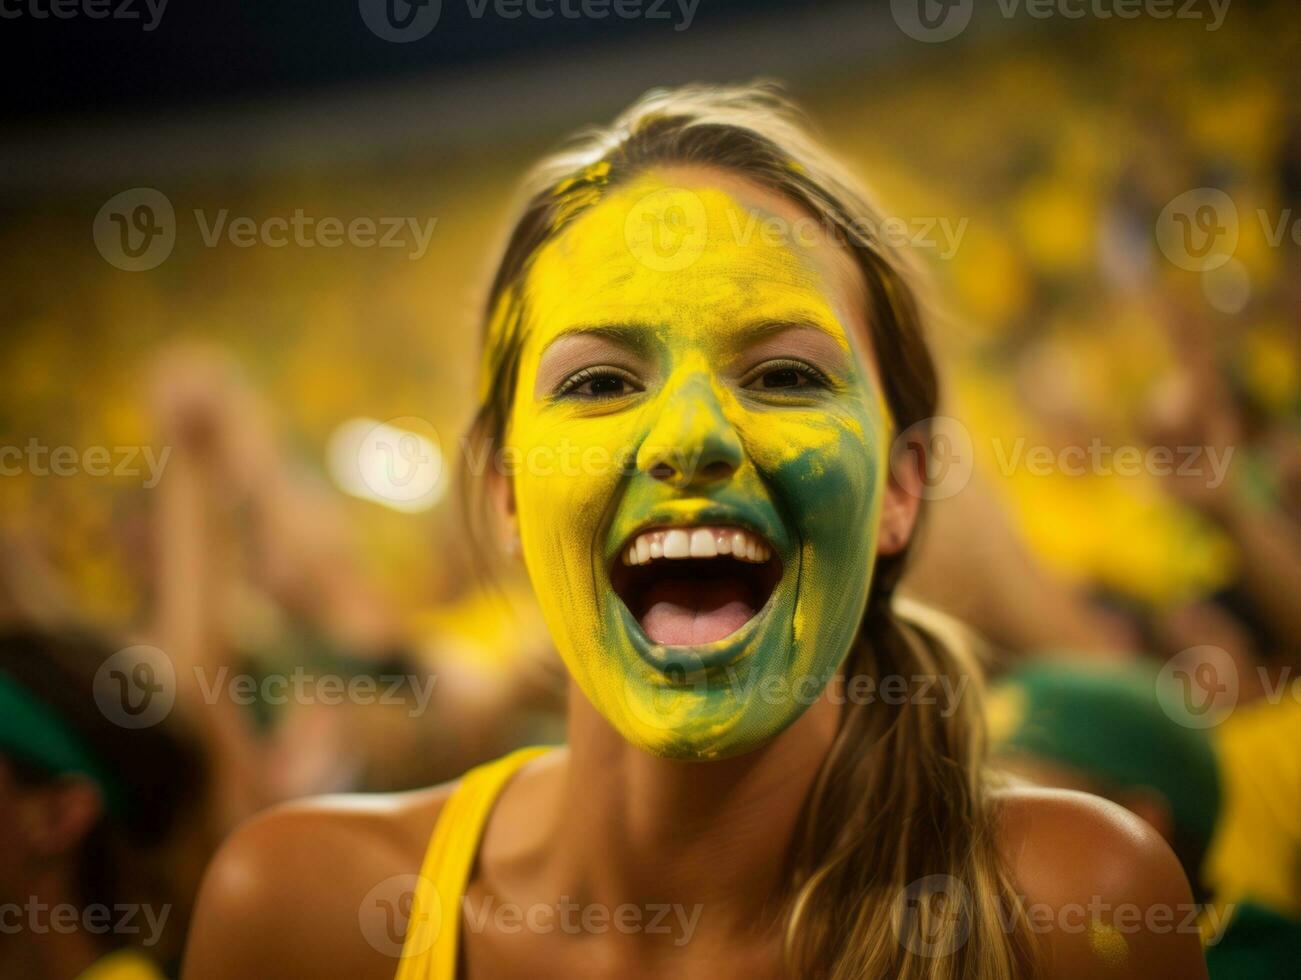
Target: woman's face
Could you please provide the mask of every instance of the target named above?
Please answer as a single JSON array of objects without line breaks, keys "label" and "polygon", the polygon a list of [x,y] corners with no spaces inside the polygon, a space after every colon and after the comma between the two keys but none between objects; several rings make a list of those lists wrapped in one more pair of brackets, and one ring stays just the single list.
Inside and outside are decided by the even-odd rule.
[{"label": "woman's face", "polygon": [[852,259],[803,209],[746,181],[709,170],[652,171],[615,188],[540,250],[526,281],[522,354],[506,440],[523,555],[551,632],[572,675],[591,702],[628,741],[659,755],[698,759],[736,755],[774,737],[816,700],[849,651],[868,593],[887,466],[888,420],[867,352],[863,350],[865,287]]}]

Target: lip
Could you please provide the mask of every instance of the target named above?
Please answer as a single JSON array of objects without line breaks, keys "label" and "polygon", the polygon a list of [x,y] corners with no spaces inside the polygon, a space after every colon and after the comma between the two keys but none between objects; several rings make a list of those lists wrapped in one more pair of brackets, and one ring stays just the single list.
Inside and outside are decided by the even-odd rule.
[{"label": "lip", "polygon": [[[697,502],[675,501],[656,510],[619,539],[617,544],[605,557],[601,570],[606,591],[616,603],[621,621],[639,658],[665,677],[671,684],[685,684],[705,678],[741,660],[754,648],[757,635],[764,626],[794,572],[790,538],[779,522],[762,520],[758,516],[728,505],[712,503],[702,506]],[[615,593],[610,580],[611,568],[629,542],[641,533],[656,530],[697,526],[737,527],[757,536],[771,547],[781,563],[781,576],[762,607],[743,625],[726,637],[707,644],[673,646],[654,643],[646,634],[622,598]]]},{"label": "lip", "polygon": [[753,642],[772,611],[787,574],[783,568],[783,576],[763,606],[745,624],[728,636],[708,644],[673,646],[657,644],[651,641],[624,602],[615,595],[620,618],[640,659],[662,674],[672,683],[684,684],[704,678],[741,660],[753,647]]},{"label": "lip", "polygon": [[639,535],[650,531],[705,526],[736,527],[759,537],[769,546],[785,565],[789,557],[789,538],[778,523],[761,520],[734,507],[720,504],[699,505],[686,501],[677,506],[670,505],[658,510],[621,536],[603,557],[606,575],[628,544]]}]

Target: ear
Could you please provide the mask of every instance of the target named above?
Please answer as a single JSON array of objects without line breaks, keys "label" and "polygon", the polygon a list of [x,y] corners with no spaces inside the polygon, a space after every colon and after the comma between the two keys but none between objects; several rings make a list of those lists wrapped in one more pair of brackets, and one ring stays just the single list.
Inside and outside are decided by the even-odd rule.
[{"label": "ear", "polygon": [[55,859],[74,852],[103,816],[104,806],[100,791],[93,782],[83,776],[69,775],[53,782],[24,791],[25,798],[20,804],[20,818],[23,837],[30,853],[39,858]]},{"label": "ear", "polygon": [[506,552],[513,557],[518,557],[521,552],[516,504],[512,479],[495,466],[488,470],[487,488],[499,521],[503,539],[501,543]]},{"label": "ear", "polygon": [[892,443],[889,468],[878,533],[877,553],[880,557],[898,554],[906,548],[915,527],[920,508],[925,482],[927,445],[917,427],[912,427]]}]

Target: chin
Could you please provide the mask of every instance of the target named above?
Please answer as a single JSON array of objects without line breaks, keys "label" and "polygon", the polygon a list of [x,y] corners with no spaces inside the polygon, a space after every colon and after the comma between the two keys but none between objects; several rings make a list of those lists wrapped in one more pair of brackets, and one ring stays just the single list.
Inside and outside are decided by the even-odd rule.
[{"label": "chin", "polygon": [[679,683],[665,683],[664,678],[643,667],[626,676],[619,696],[603,704],[594,702],[625,740],[654,756],[683,761],[713,761],[747,754],[772,741],[795,722],[811,704],[792,698],[767,700],[762,693],[776,683],[789,684],[788,673],[757,675],[747,671],[736,674],[718,673],[700,672]]}]

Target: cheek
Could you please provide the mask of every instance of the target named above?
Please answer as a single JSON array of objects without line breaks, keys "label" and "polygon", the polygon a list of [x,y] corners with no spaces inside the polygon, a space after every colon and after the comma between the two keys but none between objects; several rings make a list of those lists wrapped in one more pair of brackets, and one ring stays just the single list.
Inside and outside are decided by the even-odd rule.
[{"label": "cheek", "polygon": [[615,417],[559,420],[522,412],[513,419],[508,448],[510,454],[521,533],[527,549],[531,543],[534,553],[562,554],[571,560],[593,548],[598,527],[617,491],[631,437],[630,422]]},{"label": "cheek", "polygon": [[790,420],[772,429],[756,449],[761,457],[755,460],[771,481],[780,506],[799,535],[800,575],[793,619],[794,648],[798,651],[790,670],[821,676],[843,658],[860,620],[869,588],[884,481],[884,462],[881,426],[873,415],[825,414]]},{"label": "cheek", "polygon": [[788,519],[794,523],[806,544],[841,547],[871,537],[880,500],[882,464],[880,428],[871,415],[829,411],[792,412],[783,410],[759,419],[748,447],[757,467],[772,481]]}]

